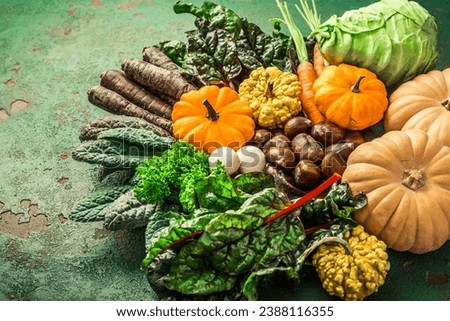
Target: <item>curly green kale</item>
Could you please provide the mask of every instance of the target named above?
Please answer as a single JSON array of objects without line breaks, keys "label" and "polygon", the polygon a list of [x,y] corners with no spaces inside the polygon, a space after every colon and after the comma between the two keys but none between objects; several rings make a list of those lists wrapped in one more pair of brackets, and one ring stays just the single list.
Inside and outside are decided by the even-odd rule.
[{"label": "curly green kale", "polygon": [[155,156],[146,160],[136,168],[136,175],[139,181],[134,187],[136,198],[140,200],[144,199],[149,202],[159,204],[163,202],[170,197],[174,193],[179,194],[179,199],[185,210],[190,211],[195,208],[194,187],[196,182],[206,177],[210,172],[208,158],[208,154],[201,152],[195,150],[194,146],[182,140],[178,140],[167,150],[160,156]]}]

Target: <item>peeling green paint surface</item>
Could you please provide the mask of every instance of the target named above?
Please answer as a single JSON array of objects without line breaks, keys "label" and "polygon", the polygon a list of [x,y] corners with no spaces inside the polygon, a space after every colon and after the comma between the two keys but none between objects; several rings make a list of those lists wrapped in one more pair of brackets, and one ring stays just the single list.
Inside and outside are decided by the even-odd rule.
[{"label": "peeling green paint surface", "polygon": [[[155,300],[156,298],[139,266],[144,250],[142,231],[114,233],[103,229],[101,223],[75,223],[66,219],[73,205],[95,188],[97,171],[93,166],[71,160],[70,151],[79,144],[78,136],[82,125],[106,113],[87,102],[86,90],[99,82],[99,75],[107,69],[119,68],[123,59],[140,57],[142,48],[164,40],[184,39],[184,32],[192,28],[193,17],[172,13],[172,1],[157,0],[103,1],[96,0],[62,1],[54,0],[0,0],[0,281],[0,300]],[[385,285],[368,300],[450,300],[450,286],[446,280],[429,278],[434,275],[450,275],[450,241],[436,252],[423,255],[390,252],[392,270]],[[261,26],[266,31],[270,31],[269,18],[280,16],[274,1],[240,0],[215,1],[232,9]],[[262,300],[334,300],[321,287],[318,279],[311,278],[304,281],[301,288],[282,288],[262,294]],[[449,67],[449,23],[448,2],[418,1],[437,18],[440,30],[438,68]],[[343,1],[331,0],[327,1],[315,0],[323,18],[372,3],[364,0]],[[191,1],[199,5],[202,1]]]}]

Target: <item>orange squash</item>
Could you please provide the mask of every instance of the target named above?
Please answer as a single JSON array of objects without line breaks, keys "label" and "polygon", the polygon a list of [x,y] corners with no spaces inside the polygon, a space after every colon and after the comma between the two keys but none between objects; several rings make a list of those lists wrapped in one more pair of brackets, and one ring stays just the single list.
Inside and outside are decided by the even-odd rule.
[{"label": "orange squash", "polygon": [[202,150],[210,154],[219,147],[229,147],[237,150],[253,137],[255,126],[252,116],[253,112],[247,101],[240,99],[239,94],[231,88],[227,87],[220,88],[217,86],[212,85],[202,87],[198,90],[193,90],[182,95],[179,101],[175,103],[172,111],[173,131],[175,138],[184,140],[195,146],[198,150]]},{"label": "orange squash", "polygon": [[320,112],[330,121],[345,129],[354,130],[362,130],[375,124],[381,120],[388,105],[387,92],[384,84],[377,77],[374,73],[366,69],[346,64],[341,64],[337,66],[333,65],[328,66],[314,84],[313,89],[315,93],[315,103]]}]

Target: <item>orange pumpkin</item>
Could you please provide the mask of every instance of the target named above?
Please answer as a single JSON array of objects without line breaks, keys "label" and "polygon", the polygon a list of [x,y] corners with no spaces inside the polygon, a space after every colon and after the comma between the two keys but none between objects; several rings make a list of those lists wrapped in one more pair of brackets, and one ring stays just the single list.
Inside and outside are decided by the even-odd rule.
[{"label": "orange pumpkin", "polygon": [[173,129],[173,133],[177,139],[182,139],[192,144],[199,150],[203,150],[209,154],[219,147],[229,147],[237,150],[253,137],[255,126],[252,116],[253,112],[247,101],[240,99],[237,92],[228,87],[218,88],[220,87],[212,85],[202,87],[198,90],[191,91],[183,94],[178,102],[174,105],[172,113]]},{"label": "orange pumpkin", "polygon": [[346,64],[341,64],[337,66],[333,65],[328,66],[318,78],[313,85],[313,89],[315,93],[315,103],[320,112],[330,121],[345,129],[354,130],[362,130],[375,124],[381,120],[388,105],[387,92],[384,84],[377,77],[374,73],[366,69]]}]

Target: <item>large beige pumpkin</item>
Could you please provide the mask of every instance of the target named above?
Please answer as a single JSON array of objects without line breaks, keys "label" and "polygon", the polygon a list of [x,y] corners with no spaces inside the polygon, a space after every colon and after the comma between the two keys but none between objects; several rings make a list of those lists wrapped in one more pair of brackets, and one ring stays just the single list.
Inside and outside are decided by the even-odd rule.
[{"label": "large beige pumpkin", "polygon": [[409,251],[415,253],[423,253],[435,250],[442,246],[450,237],[450,148],[430,137],[423,131],[417,129],[403,131],[393,131],[371,141],[358,146],[349,157],[347,167],[341,180],[348,182],[353,193],[364,192],[368,198],[368,205],[356,213],[354,217],[367,231],[385,242],[389,248],[399,251]]},{"label": "large beige pumpkin", "polygon": [[412,80],[404,83],[396,90],[392,94],[389,99],[389,105],[384,117],[384,126],[386,131],[411,129],[418,128],[427,132],[430,136],[435,137],[449,147],[450,145],[450,67],[442,71],[434,70],[416,77]]}]

